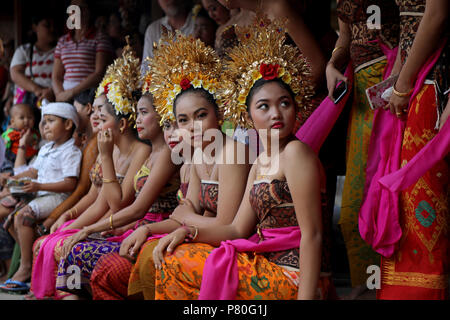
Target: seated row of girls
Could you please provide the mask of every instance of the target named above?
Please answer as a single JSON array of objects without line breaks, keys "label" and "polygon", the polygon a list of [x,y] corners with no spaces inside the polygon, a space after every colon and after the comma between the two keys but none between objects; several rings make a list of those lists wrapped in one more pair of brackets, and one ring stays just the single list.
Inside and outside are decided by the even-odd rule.
[{"label": "seated row of girls", "polygon": [[[126,260],[134,261],[141,246],[150,235],[163,232],[154,224],[143,226],[123,241],[119,255],[111,254],[103,257],[98,263],[91,278],[94,299],[154,298],[165,299],[197,299],[203,286],[207,289],[200,297],[218,299],[261,299],[330,298],[334,295],[330,274],[319,271],[330,271],[327,259],[327,248],[322,248],[323,242],[329,237],[328,228],[322,226],[322,215],[324,211],[325,179],[320,163],[313,151],[293,137],[297,107],[308,107],[308,71],[303,59],[298,59],[298,52],[290,46],[282,45],[284,37],[277,26],[273,25],[267,30],[267,22],[257,22],[249,39],[230,53],[231,61],[227,66],[227,71],[234,70],[227,79],[217,79],[220,72],[212,73],[216,83],[222,83],[233,91],[236,104],[222,105],[223,100],[213,93],[208,99],[187,95],[191,88],[178,73],[181,67],[178,61],[188,61],[198,68],[182,66],[186,78],[195,88],[211,68],[208,60],[201,55],[202,48],[193,46],[190,39],[179,36],[175,42],[165,39],[168,43],[155,50],[155,56],[150,63],[153,73],[152,80],[159,85],[152,91],[155,103],[164,116],[172,108],[158,98],[167,96],[163,91],[180,83],[182,90],[173,98],[173,110],[178,128],[183,128],[202,107],[208,111],[202,123],[203,127],[217,104],[238,124],[247,127],[252,124],[262,138],[267,131],[272,133],[264,146],[265,151],[257,158],[269,157],[271,166],[261,166],[261,161],[255,161],[249,174],[245,176],[245,191],[234,205],[227,201],[228,208],[234,207],[230,223],[204,224],[200,214],[193,221],[186,213],[198,212],[194,184],[201,166],[193,165],[186,201],[176,208],[170,219],[178,223],[178,229],[160,240],[151,239],[144,244],[134,265]],[[202,279],[203,269],[207,258],[223,240],[247,238],[259,229],[256,239],[272,237],[271,231],[288,233],[287,237],[280,239],[262,254],[239,253],[237,257],[238,270],[248,270],[240,273],[233,290],[226,286],[227,281],[218,282]],[[223,193],[229,193],[230,185],[223,185],[219,174],[219,185],[218,202],[220,206]],[[186,244],[174,249],[187,235],[204,244]],[[280,138],[280,154],[270,152],[275,135]],[[215,271],[213,265],[208,276],[226,274],[225,270]],[[245,99],[236,99],[239,92],[247,92]],[[206,93],[210,90],[201,87],[198,92]],[[243,70],[247,70],[243,79],[239,78]],[[217,215],[224,214],[218,207]],[[223,285],[227,290],[217,290]],[[170,255],[163,256],[166,249]],[[213,295],[219,291],[224,295]],[[299,273],[300,262],[303,272]],[[232,83],[239,83],[234,89]]]},{"label": "seated row of girls", "polygon": [[[109,230],[111,224],[120,229],[114,230],[118,234],[126,230],[137,218],[143,221],[163,218],[166,212],[170,212],[176,204],[176,193],[179,179],[175,165],[170,165],[170,151],[164,142],[160,126],[148,126],[149,121],[154,117],[148,109],[151,102],[147,96],[142,96],[137,104],[139,115],[136,123],[140,140],[150,140],[152,145],[151,152],[148,146],[138,141],[134,131],[137,83],[134,75],[138,74],[139,62],[128,48],[120,58],[111,65],[97,91],[97,97],[94,101],[94,113],[97,108],[100,131],[97,136],[99,153],[98,161],[91,170],[90,177],[92,181],[91,191],[71,209],[62,215],[52,228],[50,236],[40,240],[36,245],[36,259],[33,267],[32,292],[37,298],[64,298],[68,294],[56,290],[57,265],[62,257],[62,252],[84,238],[84,232],[88,226],[100,227],[100,231]],[[77,264],[83,264],[81,269],[83,277],[81,294],[89,292],[88,282],[91,270],[97,259],[102,254],[117,250],[121,240],[92,242],[95,250],[89,251],[89,245],[83,247],[83,242],[76,250],[86,251],[83,256],[91,258],[84,264],[77,260]],[[134,201],[136,194],[146,186],[146,197],[140,197],[141,202]],[[118,76],[122,72],[128,75],[127,83],[121,87]],[[151,178],[154,189],[148,190],[150,184],[143,184],[147,177]],[[156,210],[164,210],[164,212],[147,212],[153,203]],[[119,89],[119,96],[123,98],[119,101],[113,98]],[[64,278],[66,269],[62,268],[59,279]],[[131,70],[124,71],[128,66],[132,66]],[[62,267],[66,260],[62,259]],[[111,216],[115,213],[113,221]]]}]

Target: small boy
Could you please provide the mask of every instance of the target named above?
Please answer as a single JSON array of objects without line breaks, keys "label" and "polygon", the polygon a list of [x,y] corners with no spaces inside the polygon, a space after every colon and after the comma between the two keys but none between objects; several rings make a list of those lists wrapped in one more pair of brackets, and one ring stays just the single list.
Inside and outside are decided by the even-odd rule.
[{"label": "small boy", "polygon": [[[42,115],[45,122],[44,131],[45,137],[49,142],[42,147],[38,154],[36,161],[31,165],[30,169],[11,178],[17,179],[28,177],[35,180],[28,180],[22,188],[25,193],[36,193],[36,197],[13,216],[9,215],[5,226],[20,246],[21,252],[21,263],[19,268],[12,278],[0,287],[4,291],[25,291],[29,289],[27,282],[31,276],[32,260],[32,246],[36,237],[34,228],[37,223],[45,219],[52,211],[58,205],[69,196],[76,186],[79,173],[82,154],[79,148],[74,145],[73,133],[80,122],[75,107],[69,103],[49,103],[42,108]],[[14,227],[9,227],[12,221]]]},{"label": "small boy", "polygon": [[[2,135],[3,141],[4,139],[6,149],[5,154],[5,159],[0,169],[0,172],[12,174],[14,164],[19,148],[25,148],[26,152],[26,158],[29,159],[38,153],[39,134],[32,128],[34,127],[35,119],[33,112],[32,107],[26,104],[15,104],[10,111],[10,123],[9,128]],[[24,146],[20,146],[20,137],[28,130],[32,131],[28,144]]]}]

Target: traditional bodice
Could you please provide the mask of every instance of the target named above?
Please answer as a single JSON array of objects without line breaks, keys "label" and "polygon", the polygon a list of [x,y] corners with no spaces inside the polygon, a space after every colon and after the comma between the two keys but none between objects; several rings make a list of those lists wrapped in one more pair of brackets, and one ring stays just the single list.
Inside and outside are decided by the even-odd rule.
[{"label": "traditional bodice", "polygon": [[[103,177],[101,163],[100,164],[98,157],[96,161],[94,164],[89,173],[90,181],[91,179],[92,184],[98,188],[101,188],[103,183]],[[116,177],[120,185],[122,183],[124,179],[124,175],[118,175],[117,173]]]},{"label": "traditional bodice", "polygon": [[199,195],[199,202],[201,207],[205,210],[206,210],[215,215],[217,215],[218,195],[218,189],[219,187],[218,182],[214,181],[210,181],[202,180],[201,183],[201,189]]},{"label": "traditional bodice", "polygon": [[[340,0],[337,6],[337,13],[339,18],[344,22],[348,24],[351,31],[351,38],[350,53],[353,64],[355,68],[385,55],[376,40],[379,39],[392,48],[396,46],[398,41],[399,25],[398,9],[394,0]],[[376,5],[380,8],[381,20],[381,29],[369,28],[368,23],[368,19],[372,16],[372,11],[367,12],[367,8],[372,5]]]},{"label": "traditional bodice", "polygon": [[[257,215],[258,221],[257,229],[267,229],[298,226],[295,210],[287,182],[275,179],[269,182],[264,180],[255,181],[250,193],[250,202],[253,209]],[[265,253],[264,254],[269,260],[277,264],[295,268],[299,268],[299,248],[295,248],[289,250]],[[327,246],[323,246],[322,263],[322,271],[328,271],[329,267],[329,254]],[[326,198],[324,192],[322,192],[322,216],[326,211]],[[330,236],[328,230],[325,219],[324,219],[323,238],[326,239]]]}]

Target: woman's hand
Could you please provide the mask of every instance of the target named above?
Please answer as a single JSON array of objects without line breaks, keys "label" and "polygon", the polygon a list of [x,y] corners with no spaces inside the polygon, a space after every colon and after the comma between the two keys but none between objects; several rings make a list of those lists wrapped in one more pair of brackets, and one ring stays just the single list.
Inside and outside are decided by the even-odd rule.
[{"label": "woman's hand", "polygon": [[67,258],[67,257],[71,251],[73,246],[77,244],[77,243],[86,239],[91,233],[87,228],[83,228],[83,229],[79,231],[75,234],[67,238],[64,242],[64,244],[62,250],[62,256],[63,258]]},{"label": "woman's hand", "polygon": [[[389,107],[391,113],[396,115],[399,119],[403,118],[403,116],[407,114],[408,110],[408,106],[410,99],[410,95],[405,96],[401,97],[393,93],[390,98],[389,102],[384,108],[386,111]],[[399,81],[397,81],[397,82],[394,86],[395,90],[396,90],[402,93],[410,92],[413,90],[410,88],[408,88],[408,86],[403,84]]]},{"label": "woman's hand", "polygon": [[326,76],[328,92],[328,97],[333,100],[333,94],[335,89],[338,82],[341,81],[347,82],[349,80],[337,69],[336,69],[333,63],[328,63],[326,67]]},{"label": "woman's hand", "polygon": [[55,100],[55,96],[51,87],[47,88],[43,88],[39,93],[38,98],[39,100],[46,99],[50,102],[54,101]]},{"label": "woman's hand", "polygon": [[113,152],[114,148],[114,142],[112,134],[112,131],[109,127],[108,129],[100,131],[98,134],[98,149],[101,156],[107,156],[112,157]]},{"label": "woman's hand", "polygon": [[448,119],[448,118],[450,114],[450,96],[449,98],[446,107],[443,112],[440,118],[439,130],[441,130],[444,125]]},{"label": "woman's hand", "polygon": [[184,241],[188,233],[187,229],[182,228],[178,228],[178,229],[174,231],[166,236],[160,239],[158,245],[154,249],[153,253],[153,257],[156,270],[160,270],[164,261],[164,250],[171,254],[175,248]]},{"label": "woman's hand", "polygon": [[65,213],[61,215],[51,227],[50,230],[50,234],[54,233],[57,230],[65,223],[70,220],[70,216],[69,212],[65,212]]},{"label": "woman's hand", "polygon": [[120,248],[119,252],[120,256],[128,259],[134,261],[141,247],[145,242],[148,236],[148,230],[145,225],[138,228],[123,241]]},{"label": "woman's hand", "polygon": [[66,90],[56,94],[56,101],[61,102],[66,102],[71,100],[74,96],[74,94],[72,90]]}]

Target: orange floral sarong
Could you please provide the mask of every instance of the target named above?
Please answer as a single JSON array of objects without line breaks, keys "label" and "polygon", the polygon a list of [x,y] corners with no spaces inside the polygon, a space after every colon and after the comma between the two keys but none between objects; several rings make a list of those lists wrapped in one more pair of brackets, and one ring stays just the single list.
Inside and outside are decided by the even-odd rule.
[{"label": "orange floral sarong", "polygon": [[[271,262],[260,254],[244,253],[236,253],[239,275],[239,285],[236,296],[236,300],[288,300],[297,299],[298,292],[299,272],[288,270]],[[214,247],[207,244],[197,243],[193,244],[183,244],[177,247],[172,255],[165,255],[165,263],[161,271],[156,271],[155,295],[156,299],[167,300],[197,300],[199,295],[205,261]],[[317,292],[317,299],[328,299],[332,288],[331,276],[327,275],[320,276]]]}]

